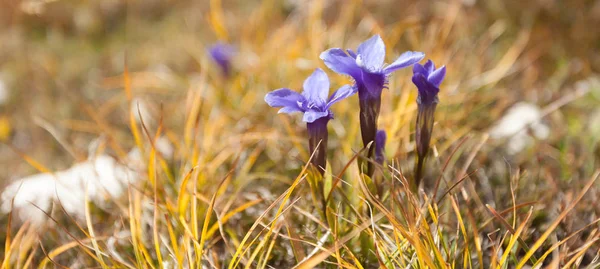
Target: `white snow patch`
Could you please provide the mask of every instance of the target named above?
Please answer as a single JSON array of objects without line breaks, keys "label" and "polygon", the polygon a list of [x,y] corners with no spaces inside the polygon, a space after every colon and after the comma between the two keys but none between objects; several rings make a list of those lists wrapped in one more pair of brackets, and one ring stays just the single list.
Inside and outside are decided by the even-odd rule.
[{"label": "white snow patch", "polygon": [[[25,177],[14,182],[7,186],[0,196],[0,211],[4,213],[10,212],[13,198],[14,202],[12,208],[17,217],[23,221],[29,220],[36,225],[43,224],[48,217],[40,209],[50,213],[53,204],[60,202],[67,213],[76,218],[85,219],[85,192],[87,187],[89,200],[100,206],[104,205],[106,201],[122,197],[128,185],[136,182],[144,177],[133,169],[144,170],[144,158],[138,148],[131,149],[124,161],[126,165],[120,163],[111,156],[103,154],[95,156],[98,146],[103,141],[102,137],[91,142],[88,150],[90,154],[87,161],[75,164],[69,169],[52,173],[42,173]],[[163,135],[157,139],[155,146],[165,159],[171,159],[175,152],[173,144]]]},{"label": "white snow patch", "polygon": [[534,138],[527,132],[530,130],[534,137],[538,139],[546,139],[550,133],[549,127],[541,122],[541,111],[539,107],[533,104],[522,102],[520,103],[514,104],[489,132],[491,137],[497,139],[508,139],[507,146],[507,151],[511,154],[516,154],[535,142]]},{"label": "white snow patch", "polygon": [[119,163],[113,158],[107,155],[100,155],[92,159],[77,164],[66,170],[53,173],[43,173],[25,177],[10,184],[3,192],[1,196],[2,203],[1,208],[2,212],[7,213],[11,210],[11,202],[14,198],[13,210],[22,221],[29,220],[35,224],[41,224],[46,220],[46,216],[40,209],[49,212],[53,203],[60,202],[67,213],[76,218],[84,219],[85,213],[85,192],[87,187],[88,199],[100,206],[109,199],[122,196],[128,183],[134,183],[138,178],[135,172],[126,166]]},{"label": "white snow patch", "polygon": [[173,145],[170,141],[166,136],[160,136],[156,141],[155,146],[157,151],[161,153],[163,157],[167,159],[171,159],[173,157],[174,153],[174,149]]},{"label": "white snow patch", "polygon": [[9,95],[8,89],[5,82],[2,79],[0,75],[0,105],[2,105],[6,103],[8,101]]}]

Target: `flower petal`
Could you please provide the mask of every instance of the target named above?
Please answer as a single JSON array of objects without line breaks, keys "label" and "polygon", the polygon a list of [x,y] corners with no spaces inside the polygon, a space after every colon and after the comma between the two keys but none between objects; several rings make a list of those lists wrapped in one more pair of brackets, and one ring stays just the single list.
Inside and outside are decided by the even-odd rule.
[{"label": "flower petal", "polygon": [[385,55],[385,45],[383,41],[379,35],[375,35],[369,39],[361,44],[358,48],[358,53],[359,57],[362,61],[362,65],[370,69],[375,69],[379,70],[382,66],[384,61]]},{"label": "flower petal", "polygon": [[429,74],[427,80],[434,85],[439,88],[440,85],[444,78],[446,74],[446,68],[447,67],[443,66],[442,67]]},{"label": "flower petal", "polygon": [[[374,73],[363,71],[362,74],[362,84],[366,89],[368,94],[374,97],[376,97],[380,96],[383,89],[386,85],[386,75],[382,73]],[[362,98],[360,95],[363,93],[359,93],[359,97]]]},{"label": "flower petal", "polygon": [[384,72],[388,74],[399,69],[407,67],[417,63],[422,60],[425,56],[425,54],[421,52],[409,51],[403,53],[400,57],[391,64],[384,68]]},{"label": "flower petal", "polygon": [[437,102],[437,96],[439,92],[439,88],[432,84],[428,82],[425,76],[421,74],[415,74],[412,78],[413,83],[415,84],[418,90],[418,96],[417,101],[418,105],[425,105],[427,106]]},{"label": "flower petal", "polygon": [[292,90],[286,88],[282,88],[272,91],[265,95],[265,101],[269,106],[274,107],[284,107],[278,113],[290,113],[294,112],[303,111],[303,109],[298,105],[306,99],[300,94]]},{"label": "flower petal", "polygon": [[357,88],[350,85],[344,85],[333,93],[329,99],[329,100],[327,104],[327,108],[328,108],[335,103],[340,101],[356,93],[357,92]]},{"label": "flower petal", "polygon": [[353,77],[355,80],[360,79],[360,69],[357,65],[354,58],[348,55],[341,49],[337,48],[333,48],[323,52],[320,54],[320,58],[324,61],[325,65],[335,72],[341,74],[347,75]]},{"label": "flower petal", "polygon": [[218,43],[210,47],[208,51],[211,56],[216,62],[220,64],[224,62],[229,62],[236,52],[235,48],[233,46],[223,43]]},{"label": "flower petal", "polygon": [[236,53],[236,49],[232,46],[224,43],[217,43],[208,49],[209,54],[212,58],[218,65],[221,70],[225,76],[229,76],[231,69],[232,59]]},{"label": "flower petal", "polygon": [[349,49],[346,50],[349,56],[350,55],[352,58],[356,59],[357,55],[353,50]]},{"label": "flower petal", "polygon": [[385,152],[384,150],[387,137],[386,132],[383,130],[377,130],[376,136],[375,139],[375,158],[378,163],[381,164],[384,162],[385,158]]},{"label": "flower petal", "polygon": [[[424,67],[427,72],[427,74],[428,74],[432,73],[435,69],[435,65],[432,60],[429,60],[425,63]],[[426,76],[427,78],[427,75]]]},{"label": "flower petal", "polygon": [[330,85],[328,77],[322,69],[318,68],[304,81],[303,88],[304,90],[302,94],[306,99],[309,103],[313,103],[318,106],[321,107],[325,105],[329,92],[329,87]]},{"label": "flower petal", "polygon": [[423,76],[427,77],[428,75],[427,71],[424,66],[418,63],[415,63],[413,66],[413,73],[414,75],[418,74],[422,74]]},{"label": "flower petal", "polygon": [[320,118],[326,117],[329,116],[329,111],[319,112],[321,111],[307,111],[304,113],[303,120],[304,122],[311,123]]},{"label": "flower petal", "polygon": [[302,109],[298,106],[294,107],[290,106],[285,106],[287,107],[282,107],[278,112],[279,114],[282,113],[290,114],[296,112],[302,112]]},{"label": "flower petal", "polygon": [[378,130],[377,131],[375,140],[376,144],[376,148],[383,149],[385,145],[387,136],[385,130],[380,130],[382,129]]}]

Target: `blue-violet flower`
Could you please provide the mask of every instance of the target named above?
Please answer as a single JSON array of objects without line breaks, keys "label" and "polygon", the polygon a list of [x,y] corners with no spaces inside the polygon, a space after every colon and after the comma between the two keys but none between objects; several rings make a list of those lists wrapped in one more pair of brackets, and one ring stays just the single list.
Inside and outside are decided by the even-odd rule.
[{"label": "blue-violet flower", "polygon": [[208,51],[211,57],[221,70],[222,74],[226,77],[229,77],[231,70],[231,63],[233,56],[237,53],[234,47],[230,45],[223,43],[218,43],[210,47]]},{"label": "blue-violet flower", "polygon": [[282,107],[278,113],[304,112],[303,120],[307,125],[309,140],[309,148],[310,152],[315,154],[311,162],[319,171],[322,175],[326,166],[326,152],[328,136],[327,127],[328,121],[333,118],[333,114],[330,109],[331,105],[344,99],[357,92],[351,85],[345,85],[337,90],[328,98],[330,84],[326,73],[322,70],[318,68],[304,81],[302,94],[287,88],[283,88],[272,91],[265,96],[265,101],[272,107]]},{"label": "blue-violet flower", "polygon": [[434,118],[434,114],[438,101],[439,87],[445,76],[446,72],[445,65],[437,69],[432,61],[428,60],[425,65],[414,64],[412,81],[416,86],[418,90],[418,95],[417,99],[418,111],[416,125],[416,134],[415,138],[416,142],[417,158],[417,162],[415,168],[415,184],[412,189],[416,190],[423,175],[423,166],[429,149],[433,128]]},{"label": "blue-violet flower", "polygon": [[[385,44],[379,35],[375,35],[371,38],[359,45],[357,52],[350,50],[345,51],[339,48],[333,48],[321,53],[320,57],[328,67],[337,73],[347,75],[353,78],[354,82],[354,86],[357,90],[359,95],[361,135],[365,147],[375,139],[377,128],[377,121],[380,110],[381,96],[383,88],[387,88],[389,75],[396,70],[410,66],[418,62],[424,58],[424,53],[409,51],[404,53],[390,65],[384,66],[385,50]],[[368,150],[368,158],[372,158],[374,146]],[[369,164],[367,174],[372,175],[372,166]]]}]

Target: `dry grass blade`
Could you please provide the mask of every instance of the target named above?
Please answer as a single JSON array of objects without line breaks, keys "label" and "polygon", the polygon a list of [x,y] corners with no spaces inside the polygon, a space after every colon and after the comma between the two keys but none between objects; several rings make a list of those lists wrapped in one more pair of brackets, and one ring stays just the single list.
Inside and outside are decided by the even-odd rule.
[{"label": "dry grass blade", "polygon": [[453,184],[446,190],[444,192],[439,198],[437,202],[437,204],[440,204],[445,196],[449,194],[452,190],[469,177],[477,171],[472,171],[471,173],[467,174],[462,177],[457,181]]},{"label": "dry grass blade", "polygon": [[30,165],[40,172],[45,173],[52,173],[52,171],[31,157],[24,153],[19,150],[13,146],[9,144],[5,144],[8,146],[18,155]]},{"label": "dry grass blade", "polygon": [[135,201],[134,198],[133,189],[131,186],[128,188],[129,208],[129,227],[131,235],[132,246],[135,257],[136,266],[140,268],[144,266],[144,259],[141,249],[144,246],[138,243],[140,239],[138,235],[138,230],[139,232],[138,226],[139,214],[140,210],[139,209],[137,195]]},{"label": "dry grass blade", "polygon": [[[153,225],[153,238],[155,251],[158,261],[159,264],[163,264],[163,260],[159,241],[159,231],[158,233],[159,225],[158,220],[159,216],[158,195],[157,184],[154,184],[154,201],[153,206],[154,204]],[[152,152],[152,156],[153,155],[155,151],[153,148]],[[156,172],[153,168],[153,173],[155,174]]]},{"label": "dry grass blade", "polygon": [[475,219],[471,211],[468,211],[467,214],[472,230],[474,241],[475,246],[477,253],[477,257],[479,264],[479,268],[482,269],[484,265],[483,260],[482,244],[480,236],[480,232],[477,226],[476,220]]},{"label": "dry grass blade", "polygon": [[9,219],[8,226],[6,231],[7,235],[5,244],[4,257],[0,268],[7,269],[11,268],[10,262],[13,252],[17,246],[25,235],[25,233],[30,229],[30,224],[26,222],[19,228],[14,238],[11,241],[10,234],[11,230],[10,228],[10,224],[12,220],[12,214],[13,213],[9,214]]},{"label": "dry grass blade", "polygon": [[569,268],[573,265],[576,264],[577,268],[580,268],[581,264],[581,260],[580,259],[586,252],[589,248],[596,244],[600,239],[600,238],[594,238],[596,239],[589,240],[581,247],[579,249],[575,254],[568,262],[564,264],[563,268]]},{"label": "dry grass blade", "polygon": [[433,193],[433,197],[431,201],[435,201],[440,184],[445,171],[446,171],[448,167],[451,160],[457,152],[468,139],[469,138],[468,136],[464,136],[458,143],[454,148],[447,158],[441,171],[440,175],[436,180],[434,189]]},{"label": "dry grass blade", "polygon": [[[6,234],[4,250],[4,258],[0,267],[2,269],[6,269],[10,268],[11,248],[11,232],[12,214],[12,210],[9,214],[7,224],[6,230]],[[17,233],[17,235],[20,231],[25,229],[28,223],[24,223],[26,224],[21,227]],[[11,208],[15,207],[14,206],[14,199],[11,199]]]},{"label": "dry grass blade", "polygon": [[185,190],[187,186],[189,180],[198,167],[197,166],[192,168],[185,174],[185,175],[183,179],[179,188],[179,193],[177,201],[177,209],[179,213],[180,217],[185,217],[184,215],[186,211],[186,207],[187,201],[190,197]]},{"label": "dry grass blade", "polygon": [[245,203],[234,209],[228,212],[226,215],[219,219],[218,223],[214,223],[208,231],[206,236],[209,238],[213,236],[215,232],[219,229],[219,226],[227,222],[230,218],[243,211],[263,201],[263,199],[257,199]]},{"label": "dry grass blade", "polygon": [[221,6],[221,0],[210,0],[210,15],[209,20],[213,29],[218,36],[222,40],[228,40],[228,34],[225,25],[224,17],[223,12]]},{"label": "dry grass blade", "polygon": [[[295,266],[294,269],[308,269],[313,268],[318,265],[331,255],[335,253],[336,250],[342,246],[347,242],[355,237],[370,226],[372,221],[369,219],[359,225],[349,233],[336,242],[334,246],[324,250],[312,256],[310,256]],[[373,221],[377,221],[383,218],[383,214],[379,214],[373,217]]]},{"label": "dry grass blade", "polygon": [[295,228],[290,227],[288,220],[284,218],[284,222],[288,237],[290,238],[290,242],[294,256],[296,260],[296,263],[298,263],[306,257],[306,254],[302,246],[299,241],[298,236],[294,229]]},{"label": "dry grass blade", "polygon": [[103,255],[105,255],[100,249],[97,241],[92,223],[92,221],[90,211],[90,203],[88,193],[88,188],[86,185],[85,192],[85,214],[86,222],[91,241],[93,247],[99,262],[103,269],[109,268],[108,267],[104,261]]},{"label": "dry grass blade", "polygon": [[569,205],[557,218],[540,237],[531,248],[524,256],[516,267],[517,269],[521,269],[526,263],[529,258],[533,256],[535,251],[541,247],[542,245],[558,225],[583,197],[585,194],[592,186],[600,174],[600,171],[597,170],[583,189],[577,198],[572,201]]},{"label": "dry grass blade", "polygon": [[[491,214],[492,213],[501,223],[512,235],[513,237],[516,233],[516,232],[512,226],[496,211],[489,205],[485,205]],[[520,237],[516,237],[516,238],[519,242],[521,246],[527,252],[530,250],[528,246],[525,241],[521,238]],[[535,264],[538,260],[535,256],[531,255],[531,262]]]},{"label": "dry grass blade", "polygon": [[[538,202],[533,201],[531,202],[527,202],[512,206],[500,212],[497,212],[494,210],[498,215],[502,216],[524,207],[532,205],[534,205]],[[485,227],[491,223],[492,223],[493,220],[497,218],[494,213],[492,213],[494,216],[480,224],[480,229]]]},{"label": "dry grass blade", "polygon": [[[69,268],[65,266],[58,263],[49,257],[45,249],[41,243],[40,244],[40,248],[44,254],[45,258],[51,262],[55,265],[55,267],[66,269],[70,269]],[[40,265],[39,268],[45,268],[45,266]]]},{"label": "dry grass blade", "polygon": [[568,236],[562,240],[552,245],[540,258],[537,263],[532,266],[533,268],[537,268],[540,264],[549,255],[556,249],[572,238],[586,229],[594,225],[599,222],[600,222],[600,219],[597,219],[573,233]]},{"label": "dry grass blade", "polygon": [[[202,257],[205,243],[208,236],[208,227],[210,222],[217,196],[221,189],[224,185],[227,180],[232,176],[235,166],[233,167],[221,181],[211,199],[208,208],[207,208],[203,225],[200,239],[199,256]],[[201,267],[201,258],[197,264]]]},{"label": "dry grass blade", "polygon": [[[281,222],[277,221],[290,209],[294,207],[292,206],[301,198],[298,198],[293,201],[291,201],[289,205],[285,207],[285,203],[283,202],[282,203],[275,216],[268,225],[270,226],[264,226],[262,230],[258,234],[248,245],[250,246],[254,245],[256,241],[260,238],[261,240],[251,254],[249,258],[245,261],[246,263],[245,268],[248,269],[252,266],[256,257],[261,254],[261,252],[265,246],[271,239],[275,239],[279,234],[278,232],[281,227]],[[246,253],[251,248],[247,247],[242,254],[242,255]],[[261,238],[260,237],[265,230],[268,232]],[[283,201],[289,200],[289,197],[286,197]],[[272,233],[276,235],[272,238],[271,237]],[[261,264],[260,259],[256,264]],[[267,253],[263,252],[263,254],[271,253],[268,250]],[[260,256],[267,258],[263,255]]]},{"label": "dry grass blade", "polygon": [[462,268],[470,268],[472,267],[470,263],[470,258],[469,243],[468,245],[469,240],[465,225],[461,214],[460,211],[457,201],[452,196],[451,200],[454,211],[462,234],[465,242],[467,242],[465,245],[464,249],[463,258],[463,263]]},{"label": "dry grass blade", "polygon": [[533,208],[530,208],[529,212],[527,216],[524,221],[520,224],[516,231],[511,235],[511,238],[508,244],[505,249],[504,253],[501,258],[499,262],[498,267],[502,268],[506,263],[507,259],[511,252],[513,247],[520,237],[520,236],[527,224],[533,212]]},{"label": "dry grass blade", "polygon": [[248,231],[242,240],[233,257],[228,267],[229,269],[236,268],[240,260],[239,256],[241,255],[247,241],[252,233],[256,228],[260,222],[272,208],[274,208],[277,203],[281,201],[281,204],[276,215],[274,219],[277,219],[281,213],[282,209],[295,187],[306,177],[302,175],[304,175],[309,165],[305,165],[303,169],[298,177],[294,180],[293,184],[268,207],[259,217]]},{"label": "dry grass blade", "polygon": [[[96,255],[90,251],[88,246],[84,245],[82,240],[80,240],[77,238],[67,230],[64,226],[60,225],[57,227],[60,227],[65,233],[66,234],[77,243],[77,246],[81,247],[81,248],[86,254],[97,262],[100,263],[100,261]],[[39,265],[38,268],[45,268],[45,265],[49,262],[55,263],[52,259],[55,256],[50,256],[51,253],[49,254],[44,250],[42,245],[41,244],[45,257],[46,258],[42,260]],[[32,205],[35,207],[40,210],[51,220],[58,225],[58,221],[51,216],[51,215],[44,211],[36,205]],[[59,251],[56,255],[60,254],[63,251]],[[87,237],[89,238],[87,239],[91,241],[91,237]]]},{"label": "dry grass blade", "polygon": [[337,184],[341,181],[342,177],[345,172],[350,166],[367,148],[366,146],[359,151],[353,155],[351,159],[348,161],[340,172],[335,178],[331,186],[331,188],[328,194],[325,198],[326,198],[326,200],[325,204],[327,204],[332,196],[333,191],[336,189]]}]

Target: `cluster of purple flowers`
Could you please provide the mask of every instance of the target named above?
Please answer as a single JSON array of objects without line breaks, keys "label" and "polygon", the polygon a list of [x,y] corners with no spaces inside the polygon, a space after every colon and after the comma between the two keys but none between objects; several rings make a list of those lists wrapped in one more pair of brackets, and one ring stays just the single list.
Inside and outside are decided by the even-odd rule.
[{"label": "cluster of purple flowers", "polygon": [[416,133],[417,153],[418,158],[415,182],[418,183],[422,175],[422,164],[429,148],[434,119],[433,117],[438,98],[439,87],[445,76],[445,66],[437,69],[430,59],[424,66],[418,63],[425,57],[425,53],[410,51],[406,52],[389,65],[384,65],[385,55],[385,45],[380,35],[375,35],[361,44],[356,51],[337,48],[329,49],[321,53],[320,57],[328,68],[339,74],[350,76],[354,82],[350,85],[344,85],[336,91],[328,98],[330,84],[326,73],[322,70],[317,68],[305,81],[303,85],[303,92],[299,93],[287,88],[283,88],[272,91],[265,96],[265,101],[272,107],[281,107],[278,113],[289,113],[300,112],[304,113],[303,121],[307,123],[310,150],[314,155],[311,162],[323,175],[326,164],[326,152],[328,136],[327,124],[333,117],[330,107],[334,104],[358,92],[360,110],[359,115],[362,139],[364,147],[368,147],[367,152],[367,161],[364,170],[367,175],[373,176],[373,163],[384,164],[384,149],[386,138],[386,132],[377,128],[377,120],[380,112],[381,96],[383,89],[388,88],[388,78],[395,71],[406,67],[413,66],[413,75],[412,80],[418,90],[418,112]]},{"label": "cluster of purple flowers", "polygon": [[[388,82],[388,77],[395,71],[412,65],[423,59],[425,55],[421,52],[414,52],[410,51],[404,53],[390,65],[384,67],[385,51],[385,44],[379,35],[376,35],[359,45],[356,53],[348,48],[345,53],[342,49],[336,48],[330,49],[322,53],[320,57],[328,67],[337,73],[350,76],[354,81],[353,87],[357,90],[359,97],[359,104],[360,110],[359,115],[363,145],[366,147],[372,142],[376,144],[370,147],[367,152],[367,157],[371,159],[377,146],[376,136],[377,130],[377,121],[380,111],[381,95],[384,88],[387,88]],[[370,176],[373,174],[373,164],[367,161],[366,173]]]},{"label": "cluster of purple flowers", "polygon": [[[437,69],[430,59],[424,66],[417,63],[425,57],[424,53],[410,51],[404,53],[390,65],[384,66],[385,52],[385,44],[379,35],[375,35],[360,45],[356,51],[333,48],[323,52],[320,57],[329,68],[339,74],[350,76],[355,82],[351,85],[346,85],[339,89],[328,99],[329,81],[326,74],[318,68],[304,83],[304,92],[300,94],[286,88],[279,89],[267,94],[264,99],[271,107],[282,107],[279,113],[303,112],[309,135],[309,148],[315,155],[311,162],[323,173],[326,164],[327,122],[334,117],[330,109],[331,105],[358,92],[360,110],[359,115],[363,145],[369,148],[367,152],[367,158],[381,164],[384,162],[384,148],[386,137],[385,131],[377,129],[377,120],[380,112],[381,96],[383,89],[388,87],[388,78],[394,71],[414,65],[412,82],[418,87],[418,111],[416,135],[418,157],[415,181],[417,185],[422,176],[422,166],[428,150],[433,126],[433,115],[438,99],[439,86],[445,75],[445,66]],[[373,171],[372,162],[367,162],[366,174],[372,177]]]}]

